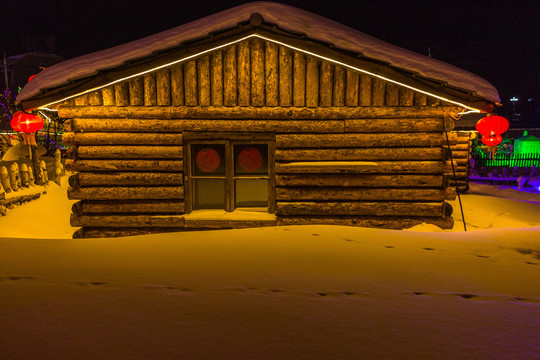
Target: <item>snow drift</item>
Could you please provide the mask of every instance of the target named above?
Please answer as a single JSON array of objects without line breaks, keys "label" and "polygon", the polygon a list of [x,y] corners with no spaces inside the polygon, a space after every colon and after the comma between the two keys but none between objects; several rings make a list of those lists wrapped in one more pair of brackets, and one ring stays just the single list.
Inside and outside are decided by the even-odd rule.
[{"label": "snow drift", "polygon": [[442,232],[423,224],[408,232],[336,226],[295,226],[177,233],[108,239],[68,239],[70,203],[61,187],[51,184],[47,195],[36,201],[14,209],[0,219],[0,344],[1,359],[538,359],[540,351],[540,204],[478,195],[463,195],[466,218],[471,231],[462,232],[458,221],[454,231]]}]

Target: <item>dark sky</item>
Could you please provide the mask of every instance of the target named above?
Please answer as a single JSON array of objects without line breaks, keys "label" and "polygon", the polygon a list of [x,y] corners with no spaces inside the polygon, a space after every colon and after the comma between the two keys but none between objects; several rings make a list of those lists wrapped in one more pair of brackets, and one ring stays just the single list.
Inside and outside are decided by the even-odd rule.
[{"label": "dark sky", "polygon": [[[388,42],[426,55],[430,47],[432,56],[470,71],[486,79],[496,86],[507,111],[510,97],[519,97],[523,112],[532,111],[531,103],[540,103],[540,0],[490,0],[348,0],[314,1],[288,0],[283,2],[326,17]],[[228,0],[133,0],[129,1],[121,0],[0,0],[0,32],[0,51],[8,51],[8,56],[23,50],[21,34],[47,37],[53,35],[56,39],[56,52],[66,59],[117,45],[165,30],[248,1]]]}]

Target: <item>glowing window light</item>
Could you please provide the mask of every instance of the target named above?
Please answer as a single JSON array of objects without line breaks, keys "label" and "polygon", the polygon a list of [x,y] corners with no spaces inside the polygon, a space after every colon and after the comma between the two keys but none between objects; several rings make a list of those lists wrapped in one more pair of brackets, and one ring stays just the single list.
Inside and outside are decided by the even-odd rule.
[{"label": "glowing window light", "polygon": [[49,106],[62,102],[66,100],[86,94],[115,84],[136,77],[186,61],[240,42],[254,37],[262,39],[303,53],[324,60],[340,65],[353,70],[367,74],[385,81],[393,83],[423,94],[460,106],[473,112],[479,113],[481,111],[464,104],[433,94],[385,77],[344,63],[315,53],[301,49],[291,45],[257,34],[251,34],[242,38],[217,46],[169,63],[132,75],[116,80],[101,86],[86,90],[77,94],[66,97],[60,100],[54,101],[38,108],[41,109],[51,111],[59,111],[56,109],[50,109]]}]

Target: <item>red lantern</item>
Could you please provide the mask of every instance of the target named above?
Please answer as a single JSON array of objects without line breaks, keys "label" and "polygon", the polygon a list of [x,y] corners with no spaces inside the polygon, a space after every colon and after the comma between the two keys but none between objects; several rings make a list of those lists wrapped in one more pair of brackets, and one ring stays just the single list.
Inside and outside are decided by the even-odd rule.
[{"label": "red lantern", "polygon": [[13,129],[19,132],[28,133],[32,133],[37,131],[41,129],[44,124],[43,120],[40,116],[27,113],[21,111],[17,111],[13,116],[11,121],[11,125]]},{"label": "red lantern", "polygon": [[493,134],[495,135],[484,135],[481,140],[484,145],[491,146],[495,146],[499,145],[502,141],[502,136],[497,134]]},{"label": "red lantern", "polygon": [[503,117],[495,115],[491,115],[493,116],[488,116],[483,118],[478,121],[476,125],[476,129],[480,134],[485,135],[500,135],[507,131],[509,127],[509,121]]}]

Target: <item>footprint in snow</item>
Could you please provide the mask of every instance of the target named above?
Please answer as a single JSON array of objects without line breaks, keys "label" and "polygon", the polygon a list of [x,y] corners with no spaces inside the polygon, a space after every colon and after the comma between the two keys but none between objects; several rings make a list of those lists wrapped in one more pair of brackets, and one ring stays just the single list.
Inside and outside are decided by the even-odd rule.
[{"label": "footprint in snow", "polygon": [[416,296],[443,297],[459,297],[467,300],[476,301],[514,301],[532,303],[540,303],[540,299],[535,299],[519,297],[515,297],[498,295],[483,295],[467,293],[435,293],[416,291],[410,293]]},{"label": "footprint in snow", "polygon": [[7,278],[7,279],[15,281],[22,280],[33,280],[36,278],[29,276],[11,276]]}]

